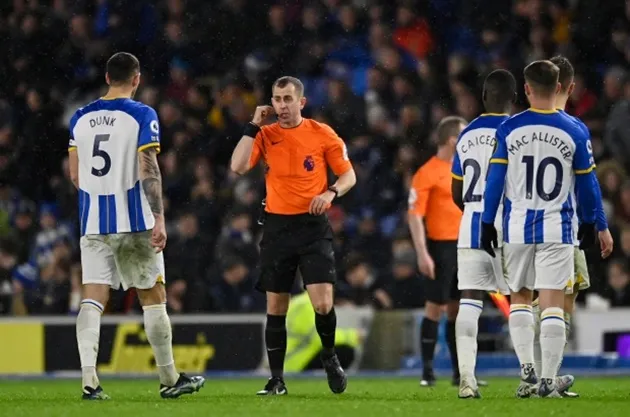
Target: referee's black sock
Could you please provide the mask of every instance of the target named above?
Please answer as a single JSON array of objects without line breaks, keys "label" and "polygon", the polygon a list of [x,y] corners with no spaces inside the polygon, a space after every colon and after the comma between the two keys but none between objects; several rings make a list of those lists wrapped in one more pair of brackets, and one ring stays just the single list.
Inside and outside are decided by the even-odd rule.
[{"label": "referee's black sock", "polygon": [[451,358],[452,365],[454,376],[459,376],[458,360],[456,342],[456,328],[455,321],[447,321],[446,337],[447,343],[449,350]]},{"label": "referee's black sock", "polygon": [[421,351],[424,370],[433,370],[433,362],[438,330],[438,322],[432,320],[424,316],[421,326]]},{"label": "referee's black sock", "polygon": [[335,309],[333,307],[328,314],[322,315],[315,312],[315,323],[317,331],[321,340],[323,350],[322,351],[324,358],[330,357],[334,354],[335,336],[337,321]]},{"label": "referee's black sock", "polygon": [[272,377],[276,377],[283,378],[283,370],[287,344],[286,317],[285,315],[280,316],[268,314],[265,331],[265,340],[269,365]]}]

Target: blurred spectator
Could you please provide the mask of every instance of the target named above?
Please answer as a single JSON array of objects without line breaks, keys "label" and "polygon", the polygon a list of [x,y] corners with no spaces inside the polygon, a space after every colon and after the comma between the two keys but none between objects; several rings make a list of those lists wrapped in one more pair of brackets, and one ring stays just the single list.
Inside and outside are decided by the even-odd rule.
[{"label": "blurred spectator", "polygon": [[630,307],[630,277],[627,260],[621,259],[614,259],[609,263],[607,284],[602,294],[610,303],[611,307]]},{"label": "blurred spectator", "polygon": [[[77,191],[69,180],[66,154],[68,117],[73,111],[103,94],[104,60],[115,51],[124,49],[140,57],[143,78],[136,98],[156,109],[160,117],[162,144],[161,162],[169,240],[165,253],[170,310],[182,312],[212,309],[209,295],[226,259],[241,259],[249,272],[237,291],[245,301],[254,288],[246,288],[256,275],[258,226],[255,222],[264,193],[261,168],[242,178],[229,171],[227,162],[256,105],[270,102],[270,85],[279,75],[296,75],[305,82],[306,113],[328,123],[341,135],[359,178],[355,190],[337,201],[329,212],[340,279],[347,276],[346,261],[350,255],[365,258],[370,265],[349,276],[376,280],[397,308],[423,305],[422,291],[398,230],[407,229],[405,209],[411,173],[433,153],[431,133],[439,119],[456,113],[470,121],[481,112],[479,87],[484,74],[495,68],[507,68],[518,76],[528,62],[561,53],[569,56],[577,69],[575,88],[567,112],[582,117],[589,128],[606,208],[613,232],[630,220],[630,192],[627,183],[630,170],[630,8],[621,1],[604,2],[551,0],[488,1],[353,1],[326,0],[279,2],[244,0],[191,1],[159,0],[130,2],[4,2],[0,12],[0,70],[0,236],[0,312],[61,312],[62,297],[56,291],[70,291],[76,300],[79,283]],[[592,254],[588,260],[603,284],[609,268]],[[60,240],[70,243],[70,268],[58,259]],[[125,296],[110,305],[111,312],[126,312],[134,306]],[[515,111],[528,107],[521,90]]]},{"label": "blurred spectator", "polygon": [[385,283],[377,277],[370,265],[362,259],[358,258],[349,260],[345,270],[345,281],[340,286],[337,298],[341,301],[357,306],[371,306],[380,309],[387,309],[392,307],[392,301],[390,296],[385,289]]},{"label": "blurred spectator", "polygon": [[251,291],[254,281],[249,268],[244,261],[238,258],[226,257],[223,261],[220,267],[220,272],[219,276],[212,279],[212,283],[210,287],[210,303],[212,311],[228,313],[264,311],[265,307],[264,296],[260,293]]}]

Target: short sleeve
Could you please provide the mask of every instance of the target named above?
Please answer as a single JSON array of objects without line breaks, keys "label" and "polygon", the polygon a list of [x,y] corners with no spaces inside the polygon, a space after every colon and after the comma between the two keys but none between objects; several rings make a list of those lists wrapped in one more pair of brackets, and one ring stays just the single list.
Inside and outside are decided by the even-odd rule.
[{"label": "short sleeve", "polygon": [[573,162],[573,167],[576,175],[588,174],[595,168],[592,146],[588,130],[580,129],[579,131],[579,135],[574,136],[575,143],[576,147]]},{"label": "short sleeve", "polygon": [[325,150],[325,157],[327,165],[331,168],[335,175],[339,176],[349,171],[352,167],[351,163],[349,159],[346,145],[340,137],[336,134],[332,128],[325,126],[328,138],[327,138]]},{"label": "short sleeve", "polygon": [[491,158],[490,163],[508,164],[508,159],[507,144],[506,142],[508,133],[508,129],[503,122],[497,129],[496,133],[496,137],[495,148]]},{"label": "short sleeve", "polygon": [[257,133],[253,144],[252,151],[250,155],[249,163],[249,167],[252,168],[257,165],[263,155],[263,141],[262,130]]},{"label": "short sleeve", "polygon": [[453,178],[459,180],[463,180],[463,174],[462,170],[461,163],[458,152],[455,152],[455,154],[452,165],[451,174]]},{"label": "short sleeve", "polygon": [[77,111],[72,117],[69,124],[69,138],[68,151],[76,151],[77,147],[77,143],[75,139],[74,129],[75,129],[77,122],[79,118],[79,112]]},{"label": "short sleeve", "polygon": [[138,144],[138,152],[144,151],[145,149],[152,148],[156,148],[157,152],[160,153],[160,128],[157,114],[153,108],[147,107],[144,115],[140,121]]},{"label": "short sleeve", "polygon": [[430,169],[425,169],[426,165],[419,169],[412,179],[412,184],[409,192],[408,203],[408,213],[420,216],[425,216],[427,209],[430,192],[433,184],[433,177],[430,173]]}]

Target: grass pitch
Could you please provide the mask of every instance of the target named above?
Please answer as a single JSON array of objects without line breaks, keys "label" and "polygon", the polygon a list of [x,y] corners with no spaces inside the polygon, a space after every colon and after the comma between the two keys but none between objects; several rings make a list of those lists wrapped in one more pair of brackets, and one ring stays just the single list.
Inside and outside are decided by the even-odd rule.
[{"label": "grass pitch", "polygon": [[482,388],[482,400],[458,400],[456,389],[443,378],[435,388],[421,388],[417,380],[410,378],[383,378],[373,379],[351,378],[346,393],[339,395],[330,394],[324,377],[315,379],[287,379],[289,395],[284,397],[258,397],[253,394],[265,384],[264,379],[231,379],[207,380],[205,387],[197,394],[174,400],[162,400],[158,395],[158,383],[154,380],[103,380],[102,385],[112,399],[108,401],[92,402],[80,400],[80,381],[58,380],[0,381],[0,417],[27,417],[128,417],[242,416],[249,417],[361,417],[428,416],[442,417],[459,416],[474,417],[536,416],[599,417],[629,416],[628,405],[630,401],[630,378],[597,378],[579,377],[574,388],[582,397],[574,399],[515,399],[514,394],[517,383],[516,379],[490,379],[490,386]]}]

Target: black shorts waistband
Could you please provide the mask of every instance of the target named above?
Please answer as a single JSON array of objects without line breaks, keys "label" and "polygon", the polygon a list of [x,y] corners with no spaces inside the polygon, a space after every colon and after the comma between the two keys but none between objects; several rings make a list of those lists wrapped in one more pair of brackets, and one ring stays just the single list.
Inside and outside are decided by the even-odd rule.
[{"label": "black shorts waistband", "polygon": [[327,214],[319,215],[312,215],[308,213],[297,214],[291,215],[282,214],[278,214],[266,212],[265,215],[267,220],[273,219],[271,221],[290,222],[317,221],[327,221]]},{"label": "black shorts waistband", "polygon": [[285,215],[269,213],[266,213],[263,229],[264,233],[280,233],[287,232],[289,233],[298,231],[302,233],[307,230],[317,234],[324,234],[329,228],[328,218],[327,215],[312,215],[307,213],[294,215]]}]

